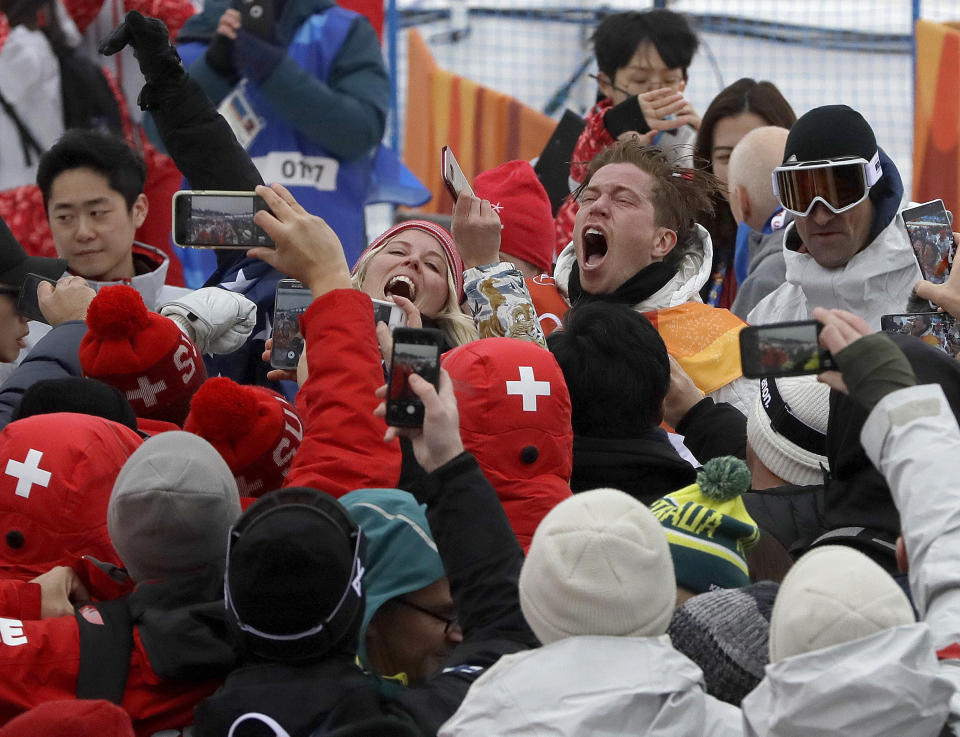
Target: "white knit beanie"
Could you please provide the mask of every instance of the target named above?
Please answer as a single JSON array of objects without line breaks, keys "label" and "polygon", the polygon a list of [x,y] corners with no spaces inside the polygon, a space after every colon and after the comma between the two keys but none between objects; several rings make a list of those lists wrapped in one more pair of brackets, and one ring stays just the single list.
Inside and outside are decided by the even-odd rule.
[{"label": "white knit beanie", "polygon": [[789,571],[783,581],[775,601],[771,617],[769,642],[771,663],[796,655],[862,638],[889,628],[913,623],[915,619],[912,607],[903,591],[890,575],[864,554],[850,547],[829,545],[816,548],[805,554]]},{"label": "white knit beanie", "polygon": [[577,494],[556,506],[543,518],[534,535],[519,577],[519,594],[522,611],[530,627],[543,644],[578,635],[657,636],[666,633],[676,602],[676,586],[672,560],[664,529],[647,507],[626,493],[613,489],[597,489]]},{"label": "white knit beanie", "polygon": [[825,446],[829,414],[829,386],[818,382],[813,375],[774,379],[761,379],[758,393],[747,421],[747,440],[759,460],[773,473],[789,483],[799,485],[814,485],[824,482],[821,467],[828,468]]}]

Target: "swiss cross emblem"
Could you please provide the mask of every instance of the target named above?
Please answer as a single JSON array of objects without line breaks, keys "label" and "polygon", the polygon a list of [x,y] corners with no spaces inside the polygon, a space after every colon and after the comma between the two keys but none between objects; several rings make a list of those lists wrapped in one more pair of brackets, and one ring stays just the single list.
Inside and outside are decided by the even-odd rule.
[{"label": "swiss cross emblem", "polygon": [[42,451],[30,449],[23,462],[9,459],[4,473],[17,479],[15,494],[25,498],[29,498],[32,486],[36,484],[47,488],[51,479],[51,473],[43,469],[39,465],[43,455]]},{"label": "swiss cross emblem", "polygon": [[152,407],[158,405],[157,394],[167,389],[166,382],[162,379],[155,383],[150,382],[149,377],[141,375],[138,379],[138,389],[126,391],[126,397],[128,401],[141,400],[145,407]]},{"label": "swiss cross emblem", "polygon": [[551,386],[549,381],[536,381],[533,366],[519,366],[519,380],[506,380],[506,391],[508,395],[522,395],[522,411],[527,412],[537,412],[537,397],[542,396],[551,396]]}]

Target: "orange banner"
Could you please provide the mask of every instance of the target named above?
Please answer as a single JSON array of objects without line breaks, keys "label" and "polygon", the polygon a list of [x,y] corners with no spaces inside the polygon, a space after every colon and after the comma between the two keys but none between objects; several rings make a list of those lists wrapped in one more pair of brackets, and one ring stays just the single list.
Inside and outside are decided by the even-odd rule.
[{"label": "orange banner", "polygon": [[433,213],[451,213],[453,203],[440,178],[440,150],[445,144],[450,146],[467,177],[471,180],[478,174],[513,159],[531,159],[538,156],[556,126],[556,121],[508,96],[438,67],[425,41],[416,29],[409,31],[407,102],[405,123],[404,162],[434,196],[421,210]]},{"label": "orange banner", "polygon": [[919,203],[941,197],[947,209],[958,215],[960,206],[960,30],[946,25],[920,20],[916,27],[916,73],[914,119],[914,150],[913,199]]}]

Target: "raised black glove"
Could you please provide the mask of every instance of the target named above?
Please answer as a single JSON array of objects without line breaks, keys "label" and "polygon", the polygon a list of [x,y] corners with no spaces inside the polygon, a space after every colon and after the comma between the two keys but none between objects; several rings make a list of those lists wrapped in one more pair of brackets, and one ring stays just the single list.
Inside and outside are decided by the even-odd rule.
[{"label": "raised black glove", "polygon": [[136,10],[129,10],[121,24],[98,45],[98,52],[104,55],[113,55],[129,45],[133,50],[147,84],[142,89],[138,99],[139,106],[144,110],[150,110],[158,106],[160,100],[177,90],[186,78],[186,73],[176,49],[171,42],[168,29],[161,20],[144,16]]}]

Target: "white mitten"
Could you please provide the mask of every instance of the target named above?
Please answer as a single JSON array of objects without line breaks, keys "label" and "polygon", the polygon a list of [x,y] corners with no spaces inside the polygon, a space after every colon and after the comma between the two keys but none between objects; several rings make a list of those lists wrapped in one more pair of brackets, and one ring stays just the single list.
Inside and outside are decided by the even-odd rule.
[{"label": "white mitten", "polygon": [[173,320],[180,328],[198,347],[201,353],[228,354],[240,348],[250,335],[255,325],[257,309],[255,303],[240,294],[216,287],[205,287],[190,293],[180,299],[166,303],[159,310],[160,314]]}]

